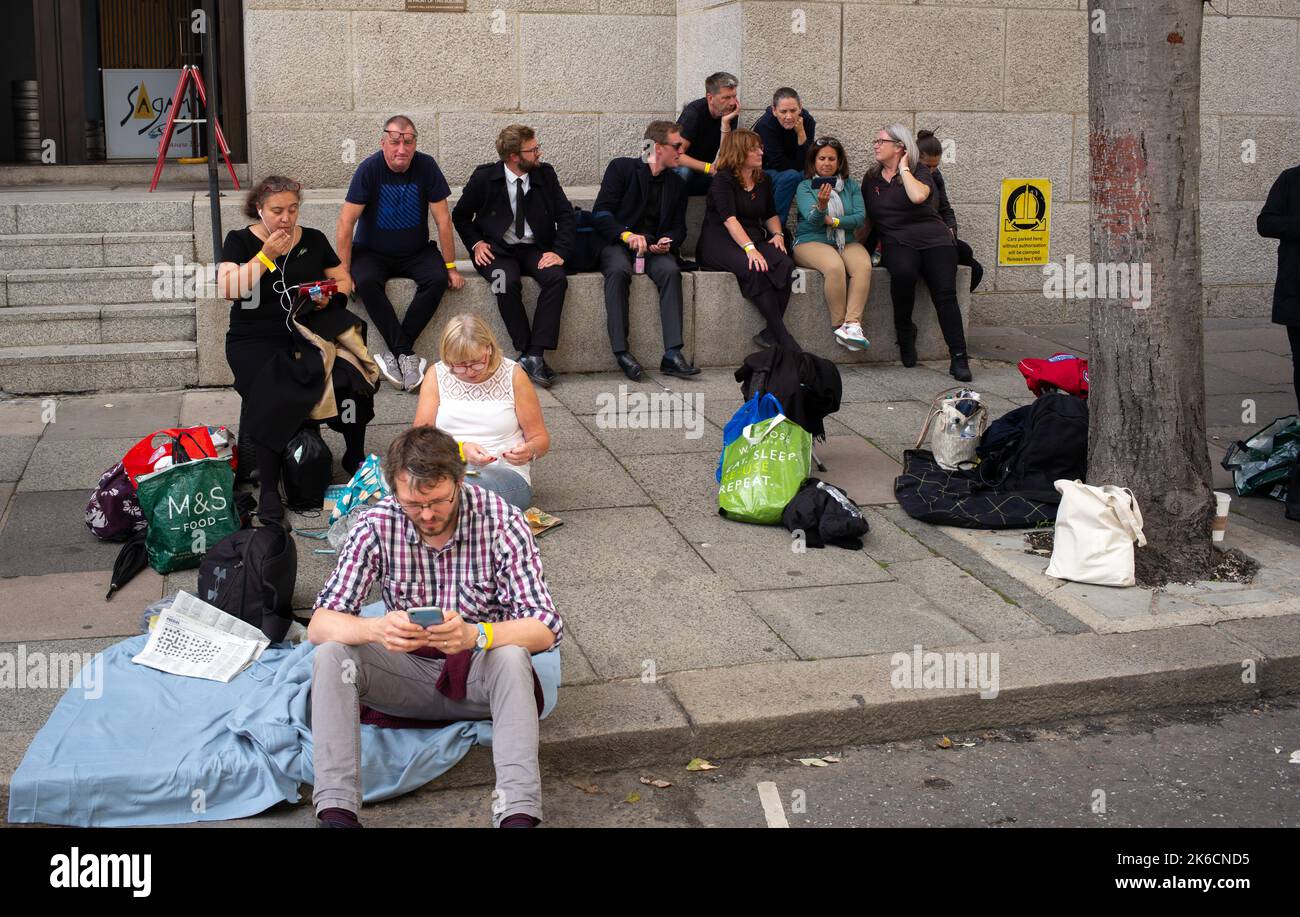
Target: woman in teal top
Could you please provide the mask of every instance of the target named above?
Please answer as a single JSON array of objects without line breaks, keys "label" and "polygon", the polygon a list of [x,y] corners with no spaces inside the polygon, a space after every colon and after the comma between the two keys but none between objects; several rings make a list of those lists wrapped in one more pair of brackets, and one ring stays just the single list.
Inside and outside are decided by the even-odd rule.
[{"label": "woman in teal top", "polygon": [[793,257],[799,266],[819,271],[824,276],[824,293],[836,341],[849,350],[860,351],[870,345],[861,328],[861,318],[869,295],[872,267],[870,255],[862,244],[853,241],[854,233],[865,222],[865,208],[860,185],[850,177],[846,154],[840,142],[833,137],[817,138],[809,149],[805,169],[806,178],[796,189],[796,202],[799,215]]}]

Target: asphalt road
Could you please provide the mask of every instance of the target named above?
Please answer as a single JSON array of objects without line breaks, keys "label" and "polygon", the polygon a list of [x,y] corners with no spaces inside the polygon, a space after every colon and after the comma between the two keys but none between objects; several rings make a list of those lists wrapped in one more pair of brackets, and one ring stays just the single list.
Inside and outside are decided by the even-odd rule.
[{"label": "asphalt road", "polygon": [[[954,747],[939,748],[940,737],[876,746],[804,749],[795,754],[713,762],[717,770],[688,773],[685,761],[668,762],[658,767],[544,781],[546,826],[764,827],[770,823],[761,796],[769,796],[770,821],[786,820],[790,827],[866,826],[1295,827],[1300,825],[1300,697],[1263,702],[1179,709],[1085,720],[1054,725],[950,735]],[[490,814],[490,786],[420,793],[419,824],[484,826]],[[411,824],[413,812],[381,804],[368,809],[366,825]],[[795,758],[829,756],[840,759],[821,768],[799,764]],[[643,774],[673,783],[660,789],[640,783]]]}]

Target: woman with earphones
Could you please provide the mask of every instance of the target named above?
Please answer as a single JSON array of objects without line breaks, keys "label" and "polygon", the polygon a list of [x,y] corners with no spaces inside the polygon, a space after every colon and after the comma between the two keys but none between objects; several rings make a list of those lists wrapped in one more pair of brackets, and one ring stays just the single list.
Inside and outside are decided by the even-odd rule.
[{"label": "woman with earphones", "polygon": [[[279,490],[283,448],[310,419],[330,383],[339,415],[323,421],[344,436],[343,468],[350,476],[365,458],[365,427],[373,417],[374,380],[345,359],[334,359],[327,378],[324,357],[301,332],[299,324],[326,342],[356,330],[364,340],[364,322],[346,309],[346,296],[354,286],[324,233],[298,225],[302,185],[283,176],[269,176],[256,183],[247,196],[243,213],[254,222],[226,235],[217,279],[221,295],[232,299],[226,354],[241,401],[239,437],[241,471],[255,466],[260,478],[259,516],[263,522],[283,522],[284,510]],[[336,281],[338,293],[318,292],[310,296],[299,286],[322,280]],[[304,305],[304,297],[310,298],[315,308]]]}]

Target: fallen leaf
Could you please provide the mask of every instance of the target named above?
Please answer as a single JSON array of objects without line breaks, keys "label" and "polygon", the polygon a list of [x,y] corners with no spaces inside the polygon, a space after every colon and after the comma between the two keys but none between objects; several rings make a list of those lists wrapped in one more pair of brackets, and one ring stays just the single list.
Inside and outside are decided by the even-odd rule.
[{"label": "fallen leaf", "polygon": [[575,780],[571,780],[569,784],[588,794],[598,794],[602,792],[598,786],[594,784],[585,784]]},{"label": "fallen leaf", "polygon": [[641,799],[640,793],[634,791],[627,796],[624,801],[625,803],[632,804],[639,802]]},{"label": "fallen leaf", "polygon": [[712,764],[705,759],[699,758],[694,758],[687,764],[686,769],[689,771],[702,771],[715,769],[719,766]]},{"label": "fallen leaf", "polygon": [[642,784],[653,786],[657,788],[664,788],[671,787],[672,783],[666,780],[645,775],[642,775],[639,779]]},{"label": "fallen leaf", "polygon": [[817,767],[824,767],[829,766],[827,762],[819,758],[800,758],[794,760],[806,766]]},{"label": "fallen leaf", "polygon": [[961,742],[959,743],[953,743],[955,747],[976,747],[976,742]]},{"label": "fallen leaf", "polygon": [[943,749],[948,749],[953,747],[953,743],[951,739],[944,735],[937,743],[937,747]]},{"label": "fallen leaf", "polygon": [[822,760],[829,763],[839,763],[841,759],[838,757],[830,755],[825,755],[827,756],[823,756]]}]

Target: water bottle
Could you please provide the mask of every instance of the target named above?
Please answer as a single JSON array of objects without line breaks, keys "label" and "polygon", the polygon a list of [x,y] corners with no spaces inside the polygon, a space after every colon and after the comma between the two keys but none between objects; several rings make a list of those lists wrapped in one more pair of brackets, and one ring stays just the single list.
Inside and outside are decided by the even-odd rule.
[{"label": "water bottle", "polygon": [[645,273],[645,257],[643,253],[638,253],[635,258],[634,265],[634,273],[640,275]]}]

